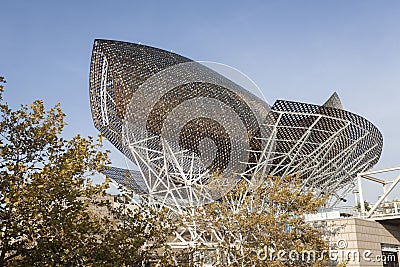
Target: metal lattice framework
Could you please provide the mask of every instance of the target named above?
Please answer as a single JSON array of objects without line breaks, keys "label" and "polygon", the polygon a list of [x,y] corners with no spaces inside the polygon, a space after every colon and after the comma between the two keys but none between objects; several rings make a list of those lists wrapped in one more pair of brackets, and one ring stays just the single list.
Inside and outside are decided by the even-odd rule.
[{"label": "metal lattice framework", "polygon": [[91,68],[90,89],[92,113],[95,125],[106,137],[138,167],[141,175],[136,172],[128,171],[122,175],[122,170],[114,168],[105,171],[105,174],[128,189],[133,190],[180,212],[182,207],[203,205],[221,197],[227,191],[240,179],[250,179],[261,171],[265,172],[268,165],[259,163],[267,160],[273,145],[271,131],[265,122],[270,110],[269,105],[218,73],[198,63],[172,53],[149,47],[121,42],[97,40],[94,45]]},{"label": "metal lattice framework", "polygon": [[357,173],[371,168],[379,159],[382,148],[382,137],[378,129],[364,118],[344,110],[336,93],[322,106],[278,100],[270,109],[268,104],[218,73],[198,63],[174,53],[147,46],[116,41],[96,40],[93,49],[90,77],[90,98],[94,124],[110,141],[118,149],[138,167],[138,171],[113,168],[103,171],[106,175],[127,189],[179,212],[188,207],[203,205],[219,198],[241,179],[249,180],[268,174],[281,176],[299,174],[304,181],[304,188],[319,193],[335,193],[342,189],[347,190],[352,186]]},{"label": "metal lattice framework", "polygon": [[[377,163],[381,154],[383,142],[381,133],[372,123],[359,116],[344,110],[336,93],[322,106],[280,100],[275,102],[272,108],[272,115],[274,119],[274,131],[276,132],[275,149],[271,158],[271,164],[270,175],[281,176],[299,174],[304,180],[304,186],[321,194],[336,194],[340,189],[344,189],[342,193],[346,194],[354,185],[354,179],[359,172],[369,169]],[[337,195],[337,199],[342,197]]]}]

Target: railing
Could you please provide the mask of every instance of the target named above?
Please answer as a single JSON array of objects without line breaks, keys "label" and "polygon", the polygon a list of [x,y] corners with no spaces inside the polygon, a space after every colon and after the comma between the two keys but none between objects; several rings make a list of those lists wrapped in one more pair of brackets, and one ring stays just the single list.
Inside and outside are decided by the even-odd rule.
[{"label": "railing", "polygon": [[381,203],[373,213],[372,213],[370,217],[373,218],[387,217],[394,216],[392,217],[399,216],[400,216],[400,201],[396,200],[397,201],[385,202]]},{"label": "railing", "polygon": [[[310,215],[306,215],[306,220],[320,220],[329,219],[350,218],[348,217],[357,218],[382,219],[389,219],[393,217],[400,217],[400,200],[396,200],[394,201],[387,201],[380,204],[373,212],[369,217],[367,215],[369,211],[369,207],[366,207],[366,211],[363,215],[360,207],[349,206],[345,206],[330,208],[323,208],[319,210],[317,214]],[[371,204],[367,206],[374,206]]]}]

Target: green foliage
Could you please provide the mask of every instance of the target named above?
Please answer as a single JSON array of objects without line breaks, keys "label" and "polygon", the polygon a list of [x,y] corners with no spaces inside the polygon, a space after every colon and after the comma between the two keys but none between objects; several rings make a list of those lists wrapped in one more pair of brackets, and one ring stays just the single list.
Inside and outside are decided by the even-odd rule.
[{"label": "green foliage", "polygon": [[[64,114],[58,105],[46,111],[42,101],[38,100],[28,106],[23,104],[18,110],[11,110],[6,103],[0,101],[0,266],[111,266],[138,265],[150,255],[154,249],[162,247],[172,228],[164,218],[150,209],[137,208],[126,210],[125,205],[114,206],[105,195],[105,190],[108,186],[108,181],[98,185],[92,185],[92,177],[109,163],[107,152],[101,152],[101,139],[95,140],[91,137],[85,138],[78,135],[70,140],[65,140],[60,136],[64,126]],[[143,247],[148,241],[151,245],[147,250]],[[4,82],[4,78],[0,76],[0,82]]]},{"label": "green foliage", "polygon": [[6,79],[5,81],[4,77],[0,76],[0,92],[4,91],[3,90],[3,86],[2,83],[6,83]]},{"label": "green foliage", "polygon": [[[314,213],[327,201],[323,198],[316,199],[312,192],[302,192],[301,181],[295,177],[287,177],[283,179],[278,177],[268,177],[259,182],[259,186],[251,185],[244,181],[236,185],[234,189],[219,201],[198,209],[194,212],[195,216],[186,220],[191,221],[208,236],[215,241],[211,248],[202,244],[193,254],[207,252],[215,261],[216,266],[325,266],[327,259],[320,253],[328,248],[319,229],[304,221],[304,215]],[[316,251],[316,260],[310,259],[309,261],[296,258],[292,260],[285,260],[278,257],[279,251],[301,255],[306,251]]]},{"label": "green foliage", "polygon": [[[0,266],[140,266],[143,261],[156,258],[162,266],[175,266],[171,260],[172,256],[186,257],[188,263],[195,256],[210,249],[203,244],[193,250],[172,253],[165,244],[176,229],[177,222],[169,220],[167,211],[155,211],[148,207],[134,206],[124,203],[117,205],[109,201],[110,197],[104,194],[109,182],[98,185],[92,185],[93,175],[109,164],[107,152],[101,152],[101,136],[96,140],[91,137],[85,138],[78,135],[70,140],[64,140],[60,135],[63,130],[65,116],[59,105],[46,111],[43,102],[39,100],[28,106],[24,105],[17,110],[11,110],[2,98],[3,86],[0,85]],[[327,248],[319,230],[304,221],[304,214],[316,212],[324,203],[325,199],[316,199],[311,192],[301,192],[301,182],[295,177],[276,178],[268,177],[256,186],[241,182],[219,201],[191,211],[183,215],[180,227],[194,224],[203,236],[212,238],[213,250],[223,254],[218,266],[324,266],[325,260],[305,262],[282,261],[278,259],[261,259],[257,252],[265,248],[302,252],[308,250],[322,251]],[[5,83],[4,77],[0,77],[0,84]]]},{"label": "green foliage", "polygon": [[[369,212],[367,211],[371,210],[371,204],[365,200],[364,201],[364,205],[365,211]],[[356,207],[357,211],[361,212],[361,203],[357,203]]]}]

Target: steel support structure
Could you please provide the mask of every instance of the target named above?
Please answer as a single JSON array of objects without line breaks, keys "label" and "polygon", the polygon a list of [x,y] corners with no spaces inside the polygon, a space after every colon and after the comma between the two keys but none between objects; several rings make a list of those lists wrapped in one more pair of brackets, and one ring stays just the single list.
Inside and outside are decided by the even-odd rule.
[{"label": "steel support structure", "polygon": [[[362,217],[368,219],[381,219],[384,217],[389,218],[393,216],[400,217],[397,206],[397,202],[392,202],[395,208],[395,212],[392,214],[383,213],[378,215],[377,211],[387,199],[388,195],[399,185],[400,181],[400,175],[396,176],[394,180],[386,180],[375,177],[373,175],[385,173],[389,173],[399,171],[400,167],[394,167],[392,168],[387,168],[383,169],[360,172],[357,176],[358,187],[360,208]],[[367,212],[365,205],[365,200],[362,180],[368,180],[382,185],[383,193],[378,199],[376,203]]]},{"label": "steel support structure", "polygon": [[[137,166],[137,170],[114,168],[107,169],[102,172],[124,188],[141,198],[142,202],[161,208],[167,207],[174,214],[190,214],[197,208],[219,199],[232,189],[239,180],[247,182],[250,190],[261,183],[260,177],[298,175],[303,182],[302,190],[310,190],[317,195],[328,194],[333,196],[331,205],[336,205],[353,186],[358,173],[364,173],[377,163],[382,150],[382,135],[374,125],[364,118],[344,110],[336,93],[322,106],[289,101],[277,100],[271,108],[267,103],[218,73],[196,62],[174,53],[151,47],[123,42],[106,40],[96,40],[93,49],[90,73],[90,97],[93,120],[96,128],[120,151]],[[176,234],[174,241],[177,246],[192,246],[198,243],[214,244],[220,237],[220,232],[206,237],[193,221]],[[360,186],[360,199],[363,191]]]}]

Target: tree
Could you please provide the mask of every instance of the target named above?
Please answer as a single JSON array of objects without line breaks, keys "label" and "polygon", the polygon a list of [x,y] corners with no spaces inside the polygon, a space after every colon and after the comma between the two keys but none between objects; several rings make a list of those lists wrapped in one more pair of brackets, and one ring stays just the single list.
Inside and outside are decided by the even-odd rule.
[{"label": "tree", "polygon": [[[137,266],[151,258],[157,258],[163,266],[174,266],[170,257],[172,253],[166,244],[176,227],[176,221],[171,221],[166,211],[138,205],[128,205],[125,200],[120,205],[113,203],[105,193],[109,181],[96,185],[92,184],[93,175],[103,169],[109,162],[107,152],[101,151],[101,136],[96,140],[91,137],[85,138],[78,135],[70,140],[64,140],[61,136],[64,125],[64,115],[59,105],[46,111],[43,102],[39,100],[28,106],[24,105],[14,112],[2,99],[3,86],[0,85],[0,266],[18,265],[23,266]],[[304,221],[304,214],[313,213],[324,203],[325,199],[316,199],[312,193],[301,191],[301,181],[296,177],[263,177],[262,181],[250,183],[242,181],[231,191],[216,202],[191,210],[182,217],[181,227],[195,225],[202,235],[213,240],[207,244],[202,244],[187,253],[194,256],[211,251],[219,266],[319,266],[325,263],[326,257],[320,253],[327,248],[320,231]],[[186,251],[179,251],[175,254],[184,258]],[[0,76],[0,84],[6,81]],[[287,253],[280,256],[279,251]]]},{"label": "tree", "polygon": [[[371,206],[369,202],[365,200],[364,199],[364,203],[365,211],[366,211],[368,212],[371,208]],[[361,212],[361,203],[357,203],[356,208],[357,211],[360,212]]]},{"label": "tree", "polygon": [[[101,151],[101,136],[96,141],[92,137],[84,138],[78,135],[69,140],[60,137],[64,126],[64,114],[58,105],[46,111],[42,100],[37,100],[29,106],[25,105],[14,111],[2,99],[3,85],[0,89],[0,266],[18,265],[23,266],[109,266],[138,265],[156,249],[164,246],[166,237],[173,230],[164,218],[162,213],[156,213],[152,210],[138,207],[127,212],[121,212],[126,206],[116,206],[106,199],[105,190],[108,186],[108,180],[99,185],[92,184],[93,175],[103,169],[109,162],[107,151]],[[5,82],[2,76],[0,82]],[[145,246],[148,241],[151,245]]]},{"label": "tree", "polygon": [[[196,209],[192,216],[185,219],[201,230],[203,236],[207,236],[213,241],[208,244],[201,244],[191,252],[195,255],[203,255],[208,253],[208,258],[212,258],[215,265],[220,266],[325,266],[328,257],[327,253],[328,248],[320,229],[304,221],[304,215],[314,213],[325,203],[325,198],[316,198],[310,191],[304,192],[301,187],[302,183],[297,177],[267,177],[262,183],[250,184],[244,181],[238,183],[234,189],[218,201],[206,206]],[[205,256],[196,258],[201,260]]]}]

